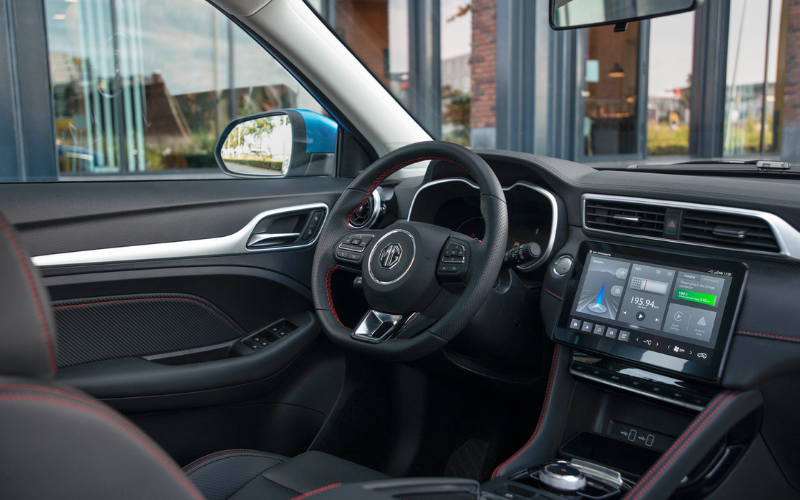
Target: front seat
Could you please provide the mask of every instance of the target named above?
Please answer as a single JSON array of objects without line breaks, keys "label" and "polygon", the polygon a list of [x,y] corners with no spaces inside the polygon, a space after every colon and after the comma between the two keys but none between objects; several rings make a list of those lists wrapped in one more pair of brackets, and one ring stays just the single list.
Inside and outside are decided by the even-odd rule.
[{"label": "front seat", "polygon": [[49,299],[36,270],[20,246],[10,225],[0,215],[0,499],[116,498],[143,498],[165,500],[193,499],[284,500],[309,496],[342,483],[368,481],[387,478],[383,474],[319,452],[309,452],[292,459],[253,450],[227,450],[201,458],[181,469],[159,446],[119,413],[80,391],[52,380],[56,370],[56,339]]}]

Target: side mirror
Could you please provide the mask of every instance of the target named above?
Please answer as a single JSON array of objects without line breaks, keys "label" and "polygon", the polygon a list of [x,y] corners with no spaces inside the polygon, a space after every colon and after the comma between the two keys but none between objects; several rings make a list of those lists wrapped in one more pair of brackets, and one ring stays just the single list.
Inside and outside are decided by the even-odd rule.
[{"label": "side mirror", "polygon": [[285,176],[335,175],[335,151],[338,132],[338,124],[329,118],[308,110],[282,109],[252,115],[234,120],[226,127],[219,139],[215,151],[215,157],[220,168],[225,172],[239,176],[256,176],[260,177]]},{"label": "side mirror", "polygon": [[624,30],[626,23],[690,11],[696,8],[698,0],[550,0],[550,26],[555,30],[574,29],[615,24],[620,30]]}]

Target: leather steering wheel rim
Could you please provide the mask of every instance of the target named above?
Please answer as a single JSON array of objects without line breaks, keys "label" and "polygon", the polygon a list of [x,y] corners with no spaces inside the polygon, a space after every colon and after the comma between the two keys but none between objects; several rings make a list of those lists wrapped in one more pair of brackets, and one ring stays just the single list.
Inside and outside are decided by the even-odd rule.
[{"label": "leather steering wheel rim", "polygon": [[[505,196],[499,181],[485,161],[473,152],[459,145],[436,141],[427,141],[402,147],[384,156],[365,169],[348,187],[331,210],[319,236],[312,266],[312,291],[314,306],[324,331],[334,343],[363,353],[398,362],[407,362],[420,358],[437,350],[454,338],[476,314],[488,296],[499,274],[507,243],[508,215]],[[473,249],[463,291],[454,306],[435,323],[414,337],[406,339],[393,339],[382,343],[372,344],[351,339],[352,329],[343,324],[336,313],[331,288],[331,276],[339,267],[334,256],[336,246],[343,237],[356,232],[348,223],[349,219],[362,204],[367,201],[379,184],[392,174],[405,167],[426,160],[442,161],[458,165],[472,177],[480,188],[480,210],[485,222],[486,229],[484,237]]]}]

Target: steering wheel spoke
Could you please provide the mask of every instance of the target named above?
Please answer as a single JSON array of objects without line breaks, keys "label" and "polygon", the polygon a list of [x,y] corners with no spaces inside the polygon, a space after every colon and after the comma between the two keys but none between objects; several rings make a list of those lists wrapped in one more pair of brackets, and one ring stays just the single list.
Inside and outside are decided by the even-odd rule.
[{"label": "steering wheel spoke", "polygon": [[362,318],[357,326],[352,330],[351,336],[357,340],[372,343],[380,343],[394,337],[411,316],[411,315],[396,314],[386,313],[370,309]]}]

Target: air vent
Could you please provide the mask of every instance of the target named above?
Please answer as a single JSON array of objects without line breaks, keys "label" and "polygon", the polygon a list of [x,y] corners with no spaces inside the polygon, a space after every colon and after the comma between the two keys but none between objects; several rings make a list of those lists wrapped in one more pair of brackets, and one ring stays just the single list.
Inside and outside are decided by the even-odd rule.
[{"label": "air vent", "polygon": [[741,250],[747,250],[779,253],[780,249],[770,225],[761,218],[735,214],[696,210],[684,210],[680,230],[679,240],[696,243]]},{"label": "air vent", "polygon": [[377,189],[372,194],[352,215],[349,220],[350,227],[356,229],[363,229],[371,226],[376,222],[381,211],[381,199]]},{"label": "air vent", "polygon": [[610,231],[631,235],[653,237],[663,237],[666,208],[652,205],[585,199],[585,225],[587,229]]}]

